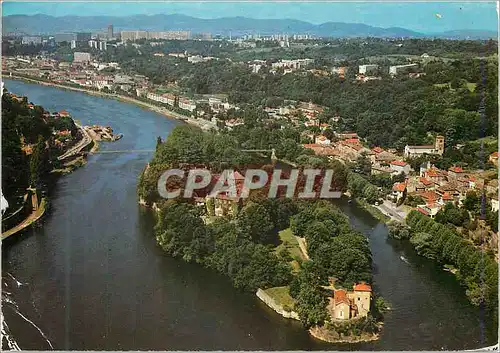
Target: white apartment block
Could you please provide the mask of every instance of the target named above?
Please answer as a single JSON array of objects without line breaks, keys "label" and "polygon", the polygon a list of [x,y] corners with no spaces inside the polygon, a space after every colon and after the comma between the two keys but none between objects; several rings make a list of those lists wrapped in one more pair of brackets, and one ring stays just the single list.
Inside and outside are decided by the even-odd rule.
[{"label": "white apartment block", "polygon": [[367,75],[375,72],[379,69],[379,66],[374,64],[368,64],[366,65],[360,65],[359,68],[359,74]]},{"label": "white apartment block", "polygon": [[42,44],[42,37],[38,36],[23,36],[22,39],[22,44],[24,45],[33,44],[35,45]]},{"label": "white apartment block", "polygon": [[179,108],[190,111],[191,112],[195,110],[196,109],[196,105],[195,102],[192,101],[187,99],[181,99],[183,98],[179,99]]},{"label": "white apartment block", "polygon": [[174,106],[175,100],[175,96],[172,94],[164,94],[148,93],[147,96],[148,99],[162,103],[167,104],[171,106]]},{"label": "white apartment block", "polygon": [[400,74],[401,73],[405,73],[414,68],[418,68],[418,64],[405,64],[407,65],[402,65],[390,66],[389,69],[389,74],[394,75]]},{"label": "white apartment block", "polygon": [[299,69],[311,64],[314,63],[314,59],[297,59],[293,60],[282,60],[278,62],[274,63],[271,64],[272,68],[276,68],[295,69]]}]

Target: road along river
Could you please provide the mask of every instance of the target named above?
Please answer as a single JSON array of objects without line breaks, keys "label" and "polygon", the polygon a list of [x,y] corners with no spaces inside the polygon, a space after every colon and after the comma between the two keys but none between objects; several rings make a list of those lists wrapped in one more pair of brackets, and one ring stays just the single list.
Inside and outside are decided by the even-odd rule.
[{"label": "road along river", "polygon": [[[113,350],[337,350],[409,350],[471,349],[496,343],[496,330],[478,309],[469,304],[462,289],[452,275],[421,258],[406,244],[388,240],[386,227],[357,206],[340,199],[337,204],[349,215],[354,226],[369,237],[373,255],[375,288],[389,303],[393,310],[387,314],[381,340],[367,344],[333,345],[314,340],[296,321],[284,319],[265,306],[256,296],[234,290],[227,279],[196,265],[169,258],[154,244],[152,215],[138,205],[136,191],[138,175],[152,156],[151,152],[97,154],[89,157],[87,165],[60,179],[51,197],[51,212],[42,226],[2,243],[2,288],[3,312],[11,346],[16,344],[22,349]],[[101,150],[153,150],[158,136],[165,137],[180,122],[130,104],[74,92],[15,81],[5,80],[5,86],[10,92],[28,96],[30,101],[52,111],[66,109],[84,125],[111,125],[116,133],[123,133],[123,138],[111,144],[101,143]]]}]

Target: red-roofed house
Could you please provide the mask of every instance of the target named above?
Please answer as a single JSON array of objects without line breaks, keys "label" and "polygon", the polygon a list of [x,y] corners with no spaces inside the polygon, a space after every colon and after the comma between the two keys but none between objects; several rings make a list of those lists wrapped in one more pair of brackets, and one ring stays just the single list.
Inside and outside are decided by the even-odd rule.
[{"label": "red-roofed house", "polygon": [[385,152],[383,151],[385,150],[380,147],[374,147],[373,149],[372,147],[372,152],[376,153],[374,154],[380,154],[378,153]]},{"label": "red-roofed house", "polygon": [[421,206],[418,207],[424,211],[428,213],[426,214],[432,218],[438,213],[442,206],[442,205],[436,202],[430,202],[425,205]]},{"label": "red-roofed house", "polygon": [[448,192],[444,192],[444,193],[441,197],[441,203],[444,204],[448,202],[453,202],[454,200],[453,196],[449,193]]},{"label": "red-roofed house", "polygon": [[69,117],[70,115],[70,113],[69,112],[65,110],[61,110],[60,112],[59,110],[59,116],[62,117]]},{"label": "red-roofed house", "polygon": [[498,166],[498,151],[494,152],[490,155],[488,160],[493,164],[496,166]]},{"label": "red-roofed house", "polygon": [[398,174],[403,173],[406,175],[408,175],[410,171],[410,165],[403,161],[399,160],[395,160],[391,162],[390,163],[390,167],[393,171],[392,175],[393,174],[397,175]]},{"label": "red-roofed house", "polygon": [[[236,190],[236,197],[231,196],[228,192],[220,192],[213,198],[207,195],[206,199],[214,199],[213,204],[206,201],[207,209],[208,213],[219,217],[224,216],[232,216],[236,215],[238,211],[242,204],[240,196],[243,190],[244,180],[245,179],[243,175],[237,171],[233,171],[233,177],[235,182]],[[213,175],[210,190],[213,190],[213,188],[218,181],[221,175]],[[225,186],[229,185],[226,181]]]},{"label": "red-roofed house", "polygon": [[447,181],[446,177],[446,173],[435,167],[432,167],[422,172],[422,176],[430,180],[435,184],[437,185],[441,185]]},{"label": "red-roofed house", "polygon": [[330,145],[331,141],[325,136],[324,135],[320,135],[316,137],[315,142],[316,144],[325,145]]},{"label": "red-roofed house", "polygon": [[402,198],[403,198],[405,193],[407,189],[406,187],[407,187],[406,183],[394,183],[392,190],[393,190],[393,195],[396,199],[396,201],[398,201]]},{"label": "red-roofed house", "polygon": [[346,320],[361,317],[366,317],[370,310],[371,294],[372,291],[371,286],[363,282],[353,285],[353,291],[348,291],[344,289],[335,289],[329,303],[327,308],[333,320]]},{"label": "red-roofed house", "polygon": [[448,168],[448,176],[451,178],[456,179],[464,175],[465,172],[464,171],[461,167],[455,166]]},{"label": "red-roofed house", "polygon": [[424,209],[421,207],[417,207],[417,211],[423,214],[424,215],[429,216],[429,212]]},{"label": "red-roofed house", "polygon": [[353,289],[354,291],[367,292],[371,292],[372,290],[371,286],[365,283],[361,283],[353,285]]},{"label": "red-roofed house", "polygon": [[440,198],[440,197],[436,192],[432,191],[425,191],[418,194],[420,196],[424,199],[426,203],[430,203],[438,201]]},{"label": "red-roofed house", "polygon": [[426,188],[430,189],[434,187],[434,183],[430,180],[424,177],[420,177],[419,180],[424,186]]}]

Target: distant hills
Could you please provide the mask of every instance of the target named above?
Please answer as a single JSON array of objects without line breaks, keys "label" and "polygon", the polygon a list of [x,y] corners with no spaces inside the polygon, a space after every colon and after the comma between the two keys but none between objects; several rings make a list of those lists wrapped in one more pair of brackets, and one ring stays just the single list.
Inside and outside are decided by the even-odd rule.
[{"label": "distant hills", "polygon": [[195,33],[208,32],[214,35],[233,35],[254,34],[258,33],[263,35],[276,34],[309,34],[321,37],[374,37],[397,38],[401,37],[424,38],[430,37],[460,39],[497,39],[497,33],[493,31],[467,30],[460,30],[438,33],[422,33],[398,27],[388,28],[382,28],[361,24],[351,23],[329,22],[317,25],[303,21],[291,19],[256,19],[244,17],[230,17],[214,19],[202,19],[179,14],[169,15],[162,14],[154,15],[137,15],[120,17],[106,16],[70,16],[56,17],[38,14],[40,15],[12,15],[3,17],[3,33],[49,34],[78,31],[105,31],[109,24],[114,24],[115,31],[126,30],[146,30],[153,31],[176,30],[189,30]]}]

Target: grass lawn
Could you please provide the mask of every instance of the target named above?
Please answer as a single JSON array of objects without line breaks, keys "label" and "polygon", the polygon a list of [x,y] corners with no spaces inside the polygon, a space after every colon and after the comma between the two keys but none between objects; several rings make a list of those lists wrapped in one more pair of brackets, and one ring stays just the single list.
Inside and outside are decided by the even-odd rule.
[{"label": "grass lawn", "polygon": [[[476,88],[476,83],[468,82],[467,81],[466,86],[469,90],[469,91],[474,92]],[[451,83],[442,83],[438,84],[434,84],[434,87],[443,88],[447,88],[451,89],[450,84]]]},{"label": "grass lawn", "polygon": [[474,92],[476,88],[476,83],[467,82],[467,84],[466,85],[469,90],[469,91]]},{"label": "grass lawn", "polygon": [[293,310],[293,309],[295,305],[295,301],[290,295],[288,286],[285,286],[281,287],[275,287],[264,290],[268,295],[274,299],[276,303],[282,305],[285,310]]},{"label": "grass lawn", "polygon": [[299,244],[296,238],[290,228],[288,228],[278,233],[282,243],[278,246],[276,247],[276,251],[278,252],[283,248],[287,248],[293,258],[298,257],[304,260],[302,253],[300,249]]},{"label": "grass lawn", "polygon": [[294,272],[298,272],[300,268],[299,263],[294,259],[298,258],[301,260],[305,260],[305,259],[300,249],[299,244],[296,238],[292,232],[290,228],[288,228],[278,233],[282,243],[274,249],[277,254],[283,249],[286,248],[294,260],[290,262]]}]

